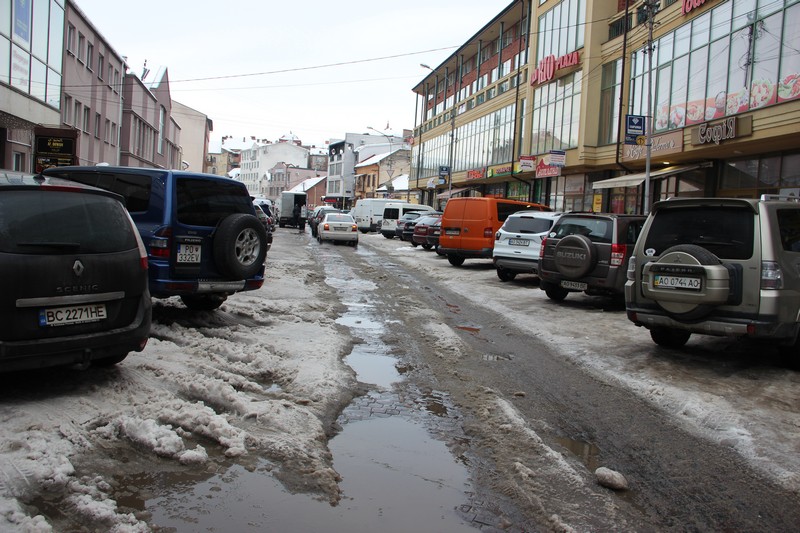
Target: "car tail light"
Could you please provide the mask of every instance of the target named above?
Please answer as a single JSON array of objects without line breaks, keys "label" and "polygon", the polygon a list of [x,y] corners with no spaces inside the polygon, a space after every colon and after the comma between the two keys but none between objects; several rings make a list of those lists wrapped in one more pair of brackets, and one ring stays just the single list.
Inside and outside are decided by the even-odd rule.
[{"label": "car tail light", "polygon": [[500,239],[500,233],[499,230],[496,234],[495,232],[495,241],[499,241]]},{"label": "car tail light", "polygon": [[140,257],[140,267],[143,271],[148,269],[148,256],[146,248],[139,234],[138,230],[129,213],[125,210],[132,230],[136,239]]},{"label": "car tail light", "polygon": [[492,238],[494,234],[494,229],[491,227],[486,227],[488,228],[484,228],[483,234],[484,238]]},{"label": "car tail light", "polygon": [[623,264],[627,249],[627,245],[623,244],[612,244],[611,250],[610,265],[613,266],[620,266]]},{"label": "car tail light", "polygon": [[330,229],[329,224],[327,223],[323,225],[323,229],[326,231],[329,231]]},{"label": "car tail light", "polygon": [[150,242],[150,255],[154,257],[169,258],[171,253],[171,247],[172,227],[166,226],[157,230]]},{"label": "car tail light", "polygon": [[357,232],[357,225],[353,224],[352,226],[351,224],[351,231],[353,232]]},{"label": "car tail light", "polygon": [[635,256],[631,256],[628,262],[628,267],[626,272],[626,276],[627,280],[631,281],[635,281],[636,261]]},{"label": "car tail light", "polygon": [[544,259],[546,243],[547,238],[543,237],[541,241],[541,244],[539,252],[539,257],[540,261]]},{"label": "car tail light", "polygon": [[761,289],[768,289],[772,290],[777,289],[782,289],[783,287],[782,272],[780,267],[777,262],[769,261],[762,261],[761,266]]}]

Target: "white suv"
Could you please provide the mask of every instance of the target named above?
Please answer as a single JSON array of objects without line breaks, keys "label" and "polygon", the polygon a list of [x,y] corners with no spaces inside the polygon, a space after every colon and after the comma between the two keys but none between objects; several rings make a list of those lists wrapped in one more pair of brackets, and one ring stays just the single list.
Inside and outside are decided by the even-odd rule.
[{"label": "white suv", "polygon": [[511,281],[520,273],[526,273],[538,275],[538,267],[541,243],[561,214],[556,212],[530,211],[520,211],[510,215],[495,235],[495,239],[493,251],[493,261],[497,271],[498,278],[502,281]]}]

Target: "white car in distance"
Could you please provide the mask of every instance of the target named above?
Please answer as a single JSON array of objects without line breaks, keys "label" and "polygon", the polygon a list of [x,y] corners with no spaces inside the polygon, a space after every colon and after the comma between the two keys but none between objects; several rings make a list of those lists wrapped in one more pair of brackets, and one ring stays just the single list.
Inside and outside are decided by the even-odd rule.
[{"label": "white car in distance", "polygon": [[317,240],[321,244],[325,241],[330,241],[334,243],[345,242],[355,247],[358,243],[358,228],[354,219],[351,215],[344,213],[327,213],[317,226]]}]

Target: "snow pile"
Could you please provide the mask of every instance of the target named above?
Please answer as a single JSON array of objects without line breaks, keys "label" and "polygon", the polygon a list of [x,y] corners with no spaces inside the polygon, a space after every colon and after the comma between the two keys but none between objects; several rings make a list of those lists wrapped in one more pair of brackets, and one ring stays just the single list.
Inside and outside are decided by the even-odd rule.
[{"label": "snow pile", "polygon": [[[66,369],[27,375],[18,392],[10,382],[5,404],[0,406],[2,440],[0,455],[0,531],[51,531],[54,526],[41,516],[31,516],[24,506],[43,492],[58,500],[65,514],[96,530],[137,532],[148,530],[146,524],[129,512],[120,510],[113,498],[112,471],[85,472],[96,454],[127,442],[142,453],[173,462],[176,468],[208,463],[211,455],[268,457],[278,467],[273,471],[286,485],[334,502],[339,500],[338,475],[333,469],[327,443],[329,429],[340,409],[350,401],[355,387],[354,372],[341,361],[352,341],[334,324],[339,312],[337,299],[305,252],[281,241],[278,235],[268,263],[267,281],[261,290],[234,295],[216,312],[190,312],[176,299],[154,301],[154,321],[150,341],[144,352],[131,355],[114,369],[90,369],[84,373]],[[286,251],[279,262],[273,260],[281,248]],[[81,473],[73,464],[80,458]]]}]

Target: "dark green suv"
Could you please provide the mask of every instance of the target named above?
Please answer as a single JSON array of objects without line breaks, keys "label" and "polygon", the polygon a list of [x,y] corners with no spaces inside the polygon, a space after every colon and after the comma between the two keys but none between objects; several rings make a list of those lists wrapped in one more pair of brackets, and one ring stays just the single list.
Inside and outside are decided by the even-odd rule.
[{"label": "dark green suv", "polygon": [[263,224],[257,219],[251,198],[244,183],[214,175],[158,169],[130,167],[95,166],[91,167],[57,167],[44,170],[44,176],[54,176],[91,185],[115,192],[122,196],[147,249],[149,268],[149,286],[151,295],[158,298],[179,296],[187,307],[202,310],[216,310],[232,293],[258,289],[263,285],[268,235]]}]

